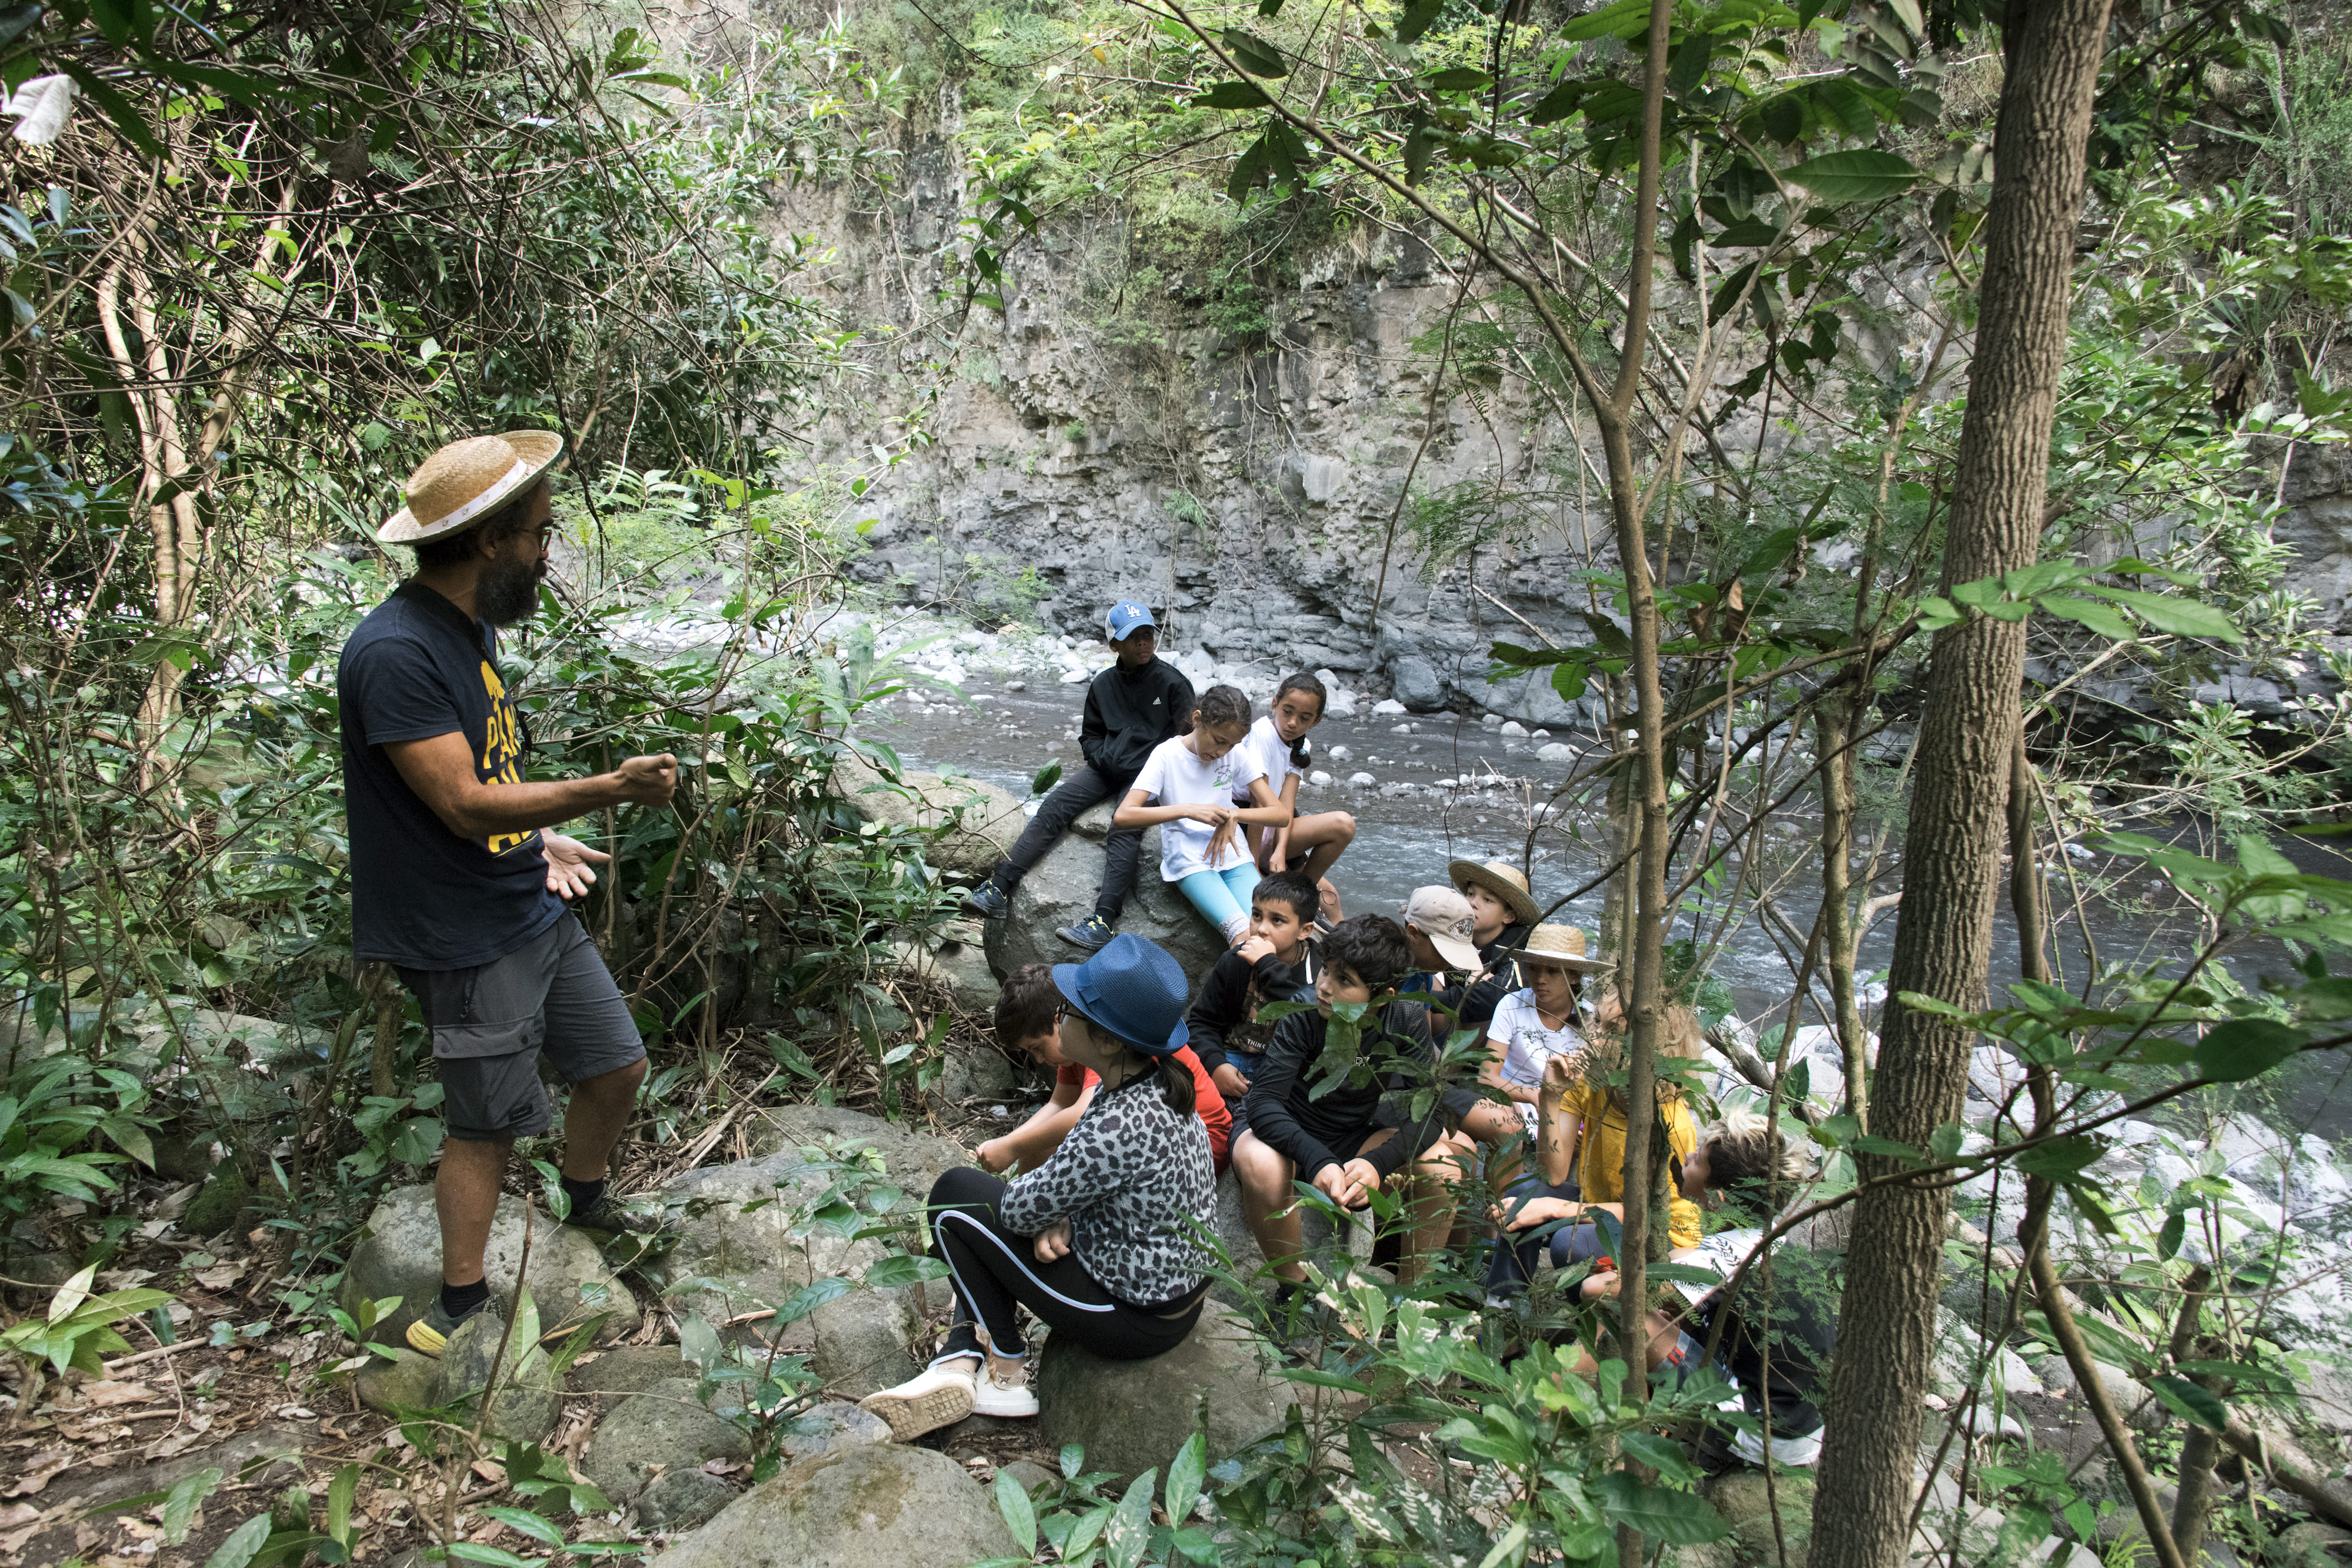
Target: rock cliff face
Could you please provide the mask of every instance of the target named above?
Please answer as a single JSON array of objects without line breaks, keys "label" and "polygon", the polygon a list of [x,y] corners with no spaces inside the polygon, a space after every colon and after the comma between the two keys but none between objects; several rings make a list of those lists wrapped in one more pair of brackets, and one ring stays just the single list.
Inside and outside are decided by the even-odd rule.
[{"label": "rock cliff face", "polygon": [[[1238,302],[1205,269],[1189,270],[1133,216],[1105,214],[1057,225],[1005,257],[1003,314],[974,307],[947,352],[954,372],[923,422],[932,443],[891,470],[868,498],[875,522],[858,571],[911,601],[1041,619],[1052,632],[1098,638],[1107,604],[1129,596],[1164,609],[1163,652],[1204,651],[1215,664],[1267,674],[1317,667],[1415,711],[1490,712],[1557,729],[1578,719],[1542,680],[1487,683],[1492,642],[1585,641],[1583,571],[1614,563],[1597,451],[1538,396],[1481,324],[1457,325],[1453,370],[1434,400],[1430,383],[1458,284],[1441,261],[1408,235],[1362,230],[1295,250],[1296,277]],[[799,192],[781,215],[839,246],[834,301],[847,320],[913,325],[946,279],[930,256],[953,238],[964,192],[950,95],[938,132],[910,149],[898,195],[882,213],[848,214],[836,193]],[[2278,534],[2301,556],[2286,584],[2321,601],[2323,624],[2352,633],[2352,476],[2333,453],[2297,456]],[[898,429],[841,410],[815,434],[817,449],[853,463]],[[1764,440],[1769,462],[1792,437],[1750,422],[1722,443],[1736,455]],[[888,373],[918,377],[927,354],[909,350]],[[1858,329],[1867,352],[1895,347],[1885,329]]]}]

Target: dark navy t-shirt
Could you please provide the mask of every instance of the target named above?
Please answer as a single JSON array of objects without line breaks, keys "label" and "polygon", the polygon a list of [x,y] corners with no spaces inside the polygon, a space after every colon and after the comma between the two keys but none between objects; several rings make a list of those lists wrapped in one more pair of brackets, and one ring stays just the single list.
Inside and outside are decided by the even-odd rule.
[{"label": "dark navy t-shirt", "polygon": [[516,710],[496,669],[494,631],[469,619],[446,598],[412,580],[364,618],[342,649],[337,675],[353,895],[353,949],[357,958],[424,970],[458,969],[490,963],[543,934],[562,914],[562,902],[548,889],[539,831],[465,839],[452,832],[404,781],[383,748],[388,744],[462,732],[473,755],[478,779],[484,783],[522,782],[525,745]]}]

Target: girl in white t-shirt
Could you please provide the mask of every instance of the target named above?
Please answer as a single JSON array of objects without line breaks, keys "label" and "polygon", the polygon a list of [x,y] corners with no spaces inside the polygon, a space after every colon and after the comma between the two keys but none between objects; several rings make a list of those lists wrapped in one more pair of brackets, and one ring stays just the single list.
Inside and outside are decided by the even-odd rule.
[{"label": "girl in white t-shirt", "polygon": [[[1288,675],[1274,695],[1268,715],[1256,720],[1243,743],[1263,770],[1268,786],[1281,804],[1295,813],[1301,777],[1312,761],[1307,736],[1322,719],[1328,697],[1321,680],[1308,672]],[[1254,829],[1254,857],[1260,872],[1297,871],[1318,882],[1321,905],[1318,921],[1327,929],[1340,918],[1339,900],[1326,874],[1356,836],[1356,820],[1345,810],[1291,817],[1282,824]],[[1237,793],[1235,804],[1248,804],[1246,798]]]},{"label": "girl in white t-shirt", "polygon": [[1263,767],[1242,747],[1250,721],[1249,703],[1238,690],[1220,685],[1202,694],[1192,716],[1192,729],[1155,747],[1114,814],[1114,827],[1125,829],[1161,826],[1162,880],[1176,883],[1193,905],[1235,945],[1248,936],[1250,895],[1260,875],[1241,835],[1257,827],[1287,824],[1291,814],[1268,786]]}]

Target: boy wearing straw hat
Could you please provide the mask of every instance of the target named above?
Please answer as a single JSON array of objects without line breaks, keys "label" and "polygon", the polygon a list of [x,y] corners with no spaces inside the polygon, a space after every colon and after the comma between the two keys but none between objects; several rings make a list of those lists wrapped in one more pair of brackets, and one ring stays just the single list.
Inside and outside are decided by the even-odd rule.
[{"label": "boy wearing straw hat", "polygon": [[593,778],[532,783],[523,777],[529,742],[497,666],[497,628],[524,622],[537,607],[551,518],[547,472],[562,447],[551,433],[520,432],[458,441],[436,451],[407,480],[404,506],[377,537],[417,550],[418,570],[361,622],[342,650],[337,677],[352,888],[354,957],[393,965],[417,1000],[433,1039],[447,1129],[436,1181],[444,1285],[437,1301],[404,1305],[407,1343],[431,1356],[488,1300],[482,1262],[513,1140],[547,1131],[553,1117],[537,1067],[541,1051],[572,1085],[562,1169],[570,1224],[604,1235],[657,1228],[626,1216],[606,1193],[604,1176],[646,1069],[643,1046],[624,998],[565,899],[583,894],[607,855],[550,830],[550,824],[622,803],[666,806],[677,780],[673,756],[639,756]]},{"label": "boy wearing straw hat", "polygon": [[1452,1012],[1452,1030],[1481,1030],[1488,1023],[1503,998],[1521,987],[1510,953],[1524,945],[1542,913],[1531,894],[1526,874],[1506,862],[1457,860],[1449,863],[1448,878],[1469,903],[1473,918],[1473,939],[1484,969],[1433,994],[1432,999]]}]

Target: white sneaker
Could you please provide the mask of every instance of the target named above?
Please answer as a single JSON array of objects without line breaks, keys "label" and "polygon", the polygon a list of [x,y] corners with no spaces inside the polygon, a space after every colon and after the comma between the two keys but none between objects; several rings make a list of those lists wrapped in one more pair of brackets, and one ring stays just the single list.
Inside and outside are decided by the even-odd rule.
[{"label": "white sneaker", "polygon": [[1033,1390],[1024,1382],[1010,1385],[999,1384],[992,1369],[978,1377],[972,1408],[978,1414],[1008,1418],[1034,1417],[1039,1412],[1039,1403]]},{"label": "white sneaker", "polygon": [[[890,1427],[894,1439],[903,1443],[961,1420],[974,1412],[976,1367],[970,1357],[962,1357],[929,1369],[908,1382],[861,1399],[859,1407],[883,1418]],[[1035,1402],[1030,1399],[1030,1413],[1034,1413]]]}]

